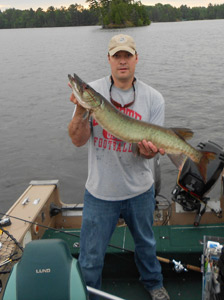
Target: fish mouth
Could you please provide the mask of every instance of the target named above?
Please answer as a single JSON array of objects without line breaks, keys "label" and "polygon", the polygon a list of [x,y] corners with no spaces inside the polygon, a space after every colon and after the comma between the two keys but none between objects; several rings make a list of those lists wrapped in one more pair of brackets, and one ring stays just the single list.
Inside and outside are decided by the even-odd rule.
[{"label": "fish mouth", "polygon": [[73,74],[73,81],[78,89],[82,89],[84,83],[80,77],[79,77],[75,74]]},{"label": "fish mouth", "polygon": [[91,104],[89,107],[88,101],[89,103],[90,101],[84,97],[83,96],[84,92],[88,89],[89,86],[83,81],[75,74],[73,76],[69,74],[68,76],[73,92],[73,93],[77,100],[80,105],[87,109],[89,109],[91,108]]},{"label": "fish mouth", "polygon": [[69,80],[73,82],[73,86],[77,93],[82,94],[83,92],[87,87],[86,83],[84,82],[83,81],[79,76],[74,73],[73,76],[69,75],[68,76]]}]

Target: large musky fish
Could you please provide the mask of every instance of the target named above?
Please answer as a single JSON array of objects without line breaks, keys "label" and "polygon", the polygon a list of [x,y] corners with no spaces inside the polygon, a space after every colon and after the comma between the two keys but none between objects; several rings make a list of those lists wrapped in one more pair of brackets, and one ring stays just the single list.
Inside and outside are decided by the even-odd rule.
[{"label": "large musky fish", "polygon": [[185,141],[192,137],[193,133],[190,129],[182,128],[167,128],[153,124],[134,119],[124,114],[117,109],[100,94],[83,81],[75,74],[73,76],[69,75],[68,76],[73,93],[80,105],[86,108],[87,112],[86,116],[91,113],[100,126],[116,137],[126,142],[133,143],[137,143],[143,140],[151,141],[157,148],[163,148],[165,152],[173,157],[172,162],[174,159],[174,155],[178,157],[175,161],[180,170],[184,162],[182,158],[188,156],[197,166],[204,181],[206,181],[207,165],[209,161],[215,158],[215,154],[211,152],[206,152],[198,150]]}]

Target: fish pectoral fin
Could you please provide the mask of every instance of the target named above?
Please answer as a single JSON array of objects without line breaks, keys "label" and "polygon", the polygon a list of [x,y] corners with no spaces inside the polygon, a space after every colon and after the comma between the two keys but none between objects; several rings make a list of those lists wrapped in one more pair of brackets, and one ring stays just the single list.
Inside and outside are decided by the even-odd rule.
[{"label": "fish pectoral fin", "polygon": [[191,129],[187,128],[170,128],[172,131],[182,139],[185,140],[191,139],[193,137],[194,133]]},{"label": "fish pectoral fin", "polygon": [[167,155],[170,159],[173,164],[179,169],[177,170],[181,170],[184,164],[187,157],[183,154],[182,153],[180,154],[167,154]]},{"label": "fish pectoral fin", "polygon": [[138,146],[137,143],[132,143],[132,148],[131,146],[132,152],[135,157],[140,155],[140,151]]},{"label": "fish pectoral fin", "polygon": [[84,113],[82,119],[83,117],[83,120],[87,119],[88,117],[89,119],[90,113],[89,109],[88,111],[87,109]]}]

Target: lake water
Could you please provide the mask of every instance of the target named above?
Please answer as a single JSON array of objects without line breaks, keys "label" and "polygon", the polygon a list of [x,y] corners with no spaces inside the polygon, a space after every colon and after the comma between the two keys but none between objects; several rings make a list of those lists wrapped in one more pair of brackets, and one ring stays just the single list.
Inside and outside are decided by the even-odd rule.
[{"label": "lake water", "polygon": [[[109,74],[109,67],[107,60],[107,45],[112,36],[121,32],[132,35],[136,40],[139,57],[136,76],[161,92],[166,100],[166,126],[177,127],[191,127],[196,134],[190,143],[195,146],[200,142],[210,140],[224,146],[224,61],[223,57],[224,49],[224,20],[203,21],[168,23],[153,23],[151,26],[121,30],[102,30],[99,26],[83,27],[27,29],[0,30],[0,165],[0,195],[1,211],[7,210],[26,188],[31,180],[60,179],[60,191],[62,202],[71,203],[82,202],[84,187],[87,171],[87,148],[74,148],[67,133],[67,126],[71,118],[73,110],[73,104],[69,102],[70,90],[67,85],[67,74],[76,72],[83,80],[88,82]],[[162,157],[161,161],[162,169],[162,188],[161,193],[169,198],[172,189],[175,184],[177,173],[176,169],[166,157]]]}]

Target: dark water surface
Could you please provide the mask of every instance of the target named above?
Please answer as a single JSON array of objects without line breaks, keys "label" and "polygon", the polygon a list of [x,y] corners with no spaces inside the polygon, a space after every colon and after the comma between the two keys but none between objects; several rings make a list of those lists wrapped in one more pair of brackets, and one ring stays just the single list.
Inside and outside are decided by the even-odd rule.
[{"label": "dark water surface", "polygon": [[[201,141],[212,140],[224,147],[224,61],[223,57],[224,49],[224,20],[184,22],[172,23],[159,23],[146,27],[121,30],[103,30],[97,26],[91,27],[55,28],[0,30],[0,171],[1,211],[7,210],[26,188],[31,180],[60,179],[60,191],[62,200],[67,203],[73,203],[82,202],[82,198],[87,171],[87,148],[74,148],[67,134],[67,126],[72,116],[73,106],[69,100],[70,90],[67,86],[67,74],[75,72],[87,82],[108,74],[109,68],[107,61],[107,45],[110,38],[115,34],[122,32],[132,35],[136,41],[139,54],[139,62],[136,73],[137,77],[159,90],[163,95],[166,101],[166,126],[189,127],[195,131],[195,135],[190,144],[195,146]],[[170,193],[176,181],[177,172],[175,168],[166,157],[162,157],[162,194],[170,198]]]}]

